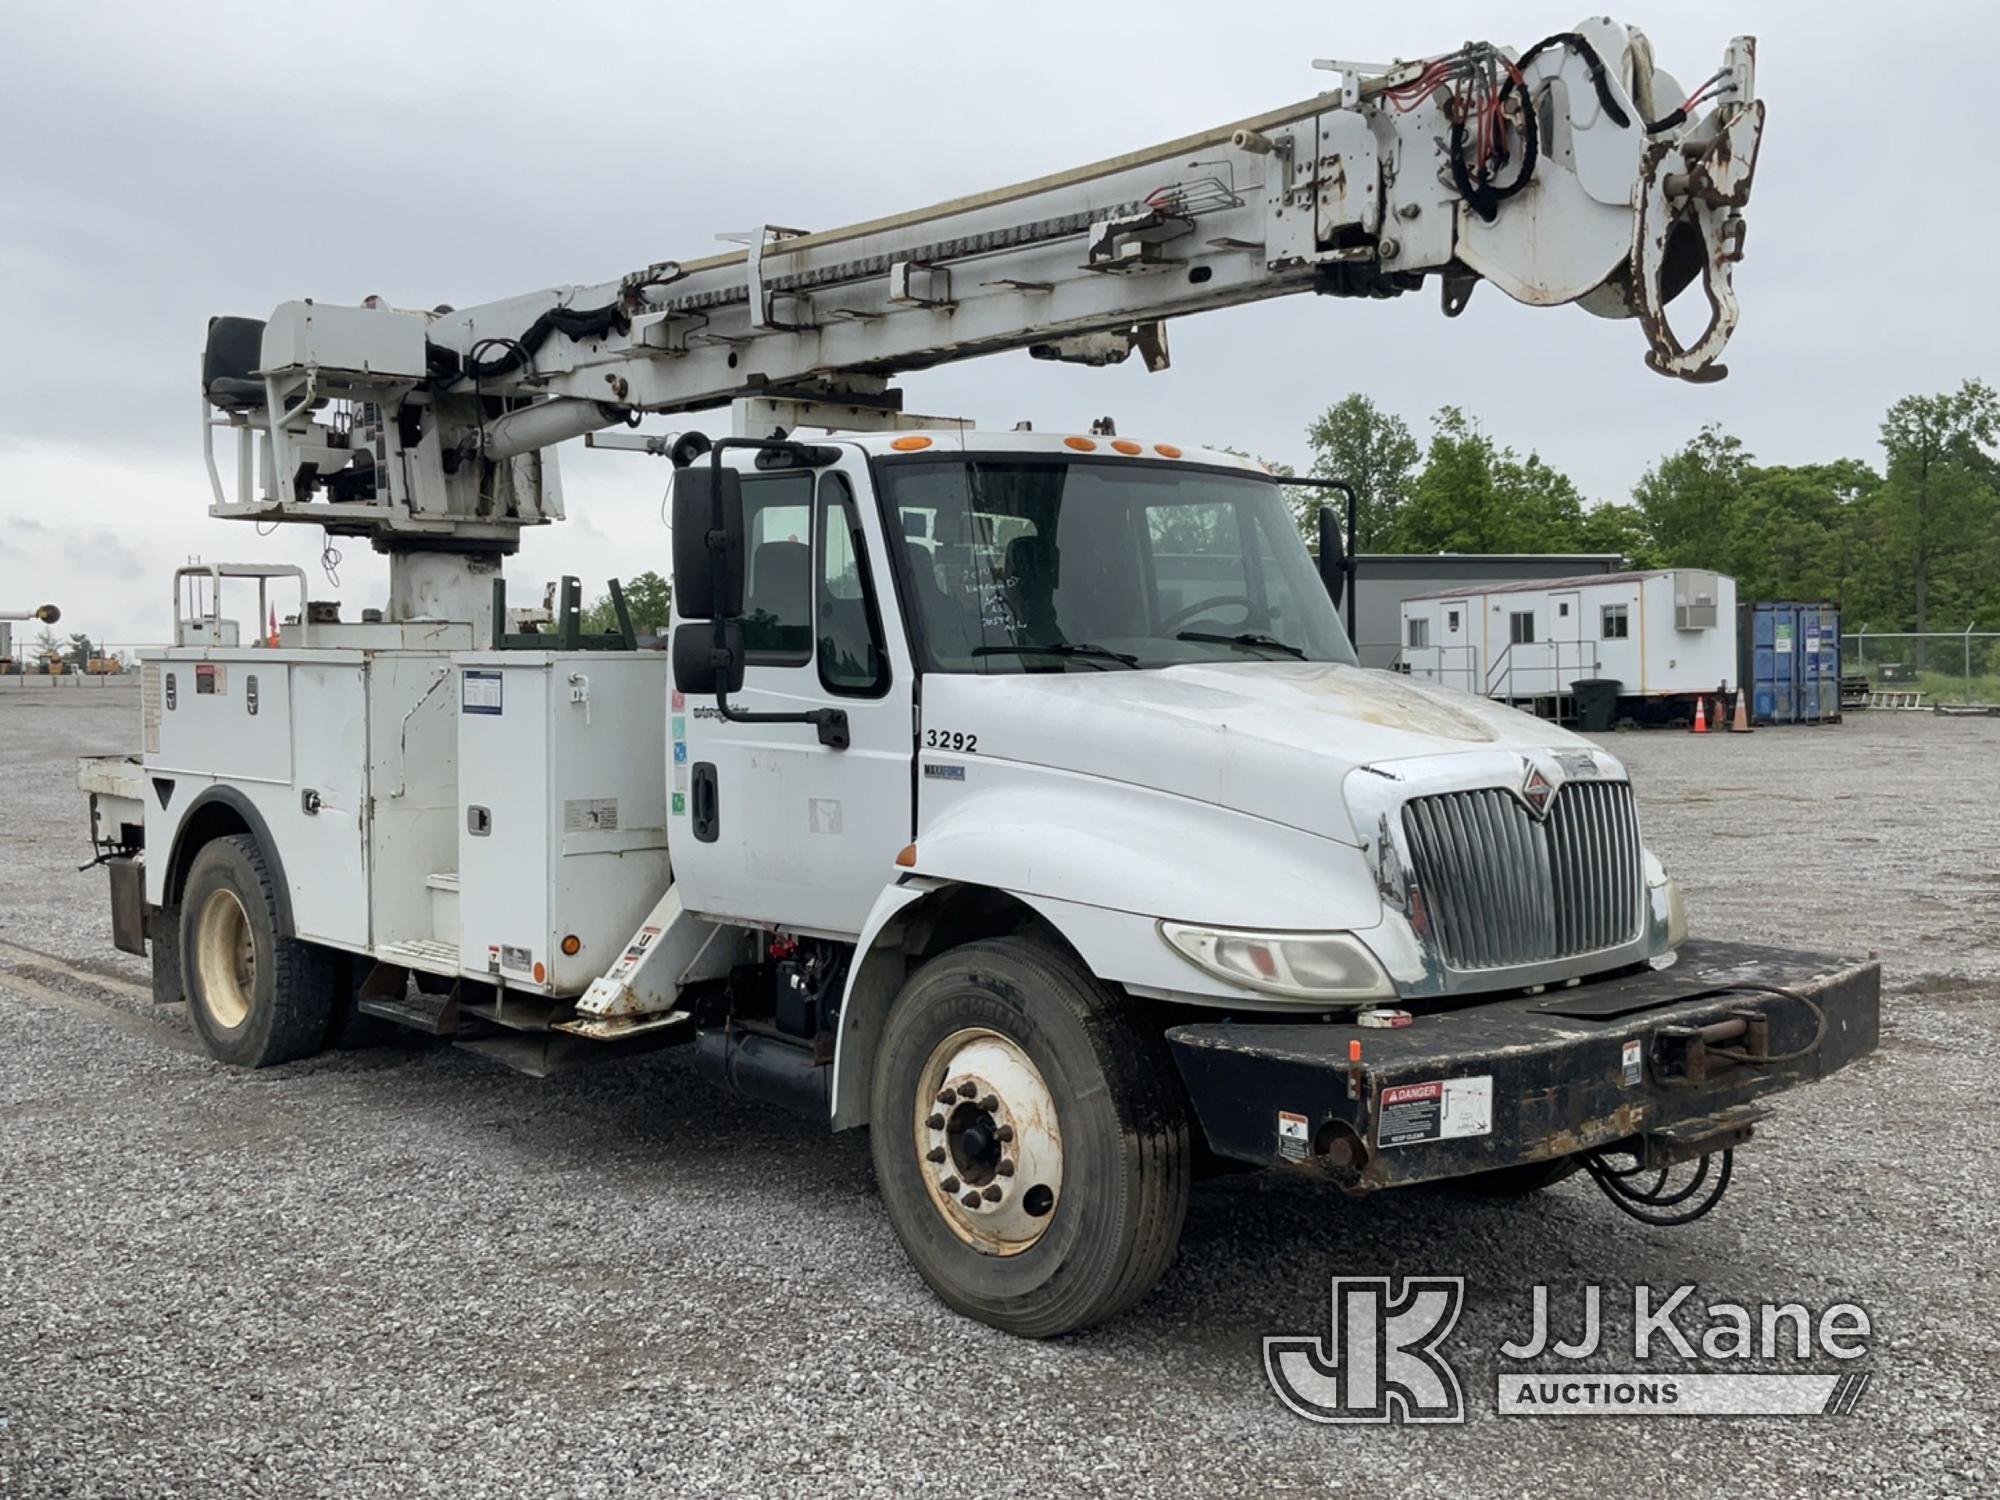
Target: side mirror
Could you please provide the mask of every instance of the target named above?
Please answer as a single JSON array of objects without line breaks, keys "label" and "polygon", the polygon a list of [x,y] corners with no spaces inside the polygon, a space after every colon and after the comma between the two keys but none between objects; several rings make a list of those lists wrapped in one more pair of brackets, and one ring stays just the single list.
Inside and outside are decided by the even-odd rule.
[{"label": "side mirror", "polygon": [[1318,572],[1332,602],[1337,609],[1342,603],[1345,592],[1348,570],[1341,534],[1341,526],[1334,506],[1322,503],[1318,512],[1319,551],[1317,560]]},{"label": "side mirror", "polygon": [[703,698],[740,692],[744,680],[745,654],[740,623],[732,619],[722,623],[722,642],[718,646],[716,625],[709,621],[681,621],[672,629],[671,654],[674,683],[678,692]]},{"label": "side mirror", "polygon": [[[704,620],[736,617],[743,612],[745,577],[745,543],[740,476],[733,470],[699,462],[675,473],[673,496],[673,593],[678,612],[683,619]],[[676,659],[678,677],[679,648],[677,634]]]},{"label": "side mirror", "polygon": [[58,622],[62,616],[58,607],[52,604],[40,606],[35,612],[35,619],[43,623],[52,625]]}]

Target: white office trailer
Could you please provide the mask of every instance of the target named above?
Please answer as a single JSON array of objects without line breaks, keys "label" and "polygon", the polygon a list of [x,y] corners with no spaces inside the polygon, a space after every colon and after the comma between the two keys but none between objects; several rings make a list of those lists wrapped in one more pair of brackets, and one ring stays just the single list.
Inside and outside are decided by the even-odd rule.
[{"label": "white office trailer", "polygon": [[1734,687],[1738,662],[1735,580],[1709,570],[1677,569],[1528,581],[1413,597],[1402,603],[1402,646],[1396,667],[1410,676],[1536,709],[1550,717],[1571,717],[1578,681],[1616,681],[1619,716],[1649,723],[1691,716],[1694,698]]}]

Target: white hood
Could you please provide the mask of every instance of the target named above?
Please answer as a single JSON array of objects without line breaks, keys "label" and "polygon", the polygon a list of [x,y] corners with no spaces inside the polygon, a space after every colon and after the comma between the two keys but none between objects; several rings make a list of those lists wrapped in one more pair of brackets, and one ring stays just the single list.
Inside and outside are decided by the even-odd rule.
[{"label": "white hood", "polygon": [[1587,741],[1555,725],[1482,698],[1371,669],[1327,663],[1244,662],[1130,671],[928,676],[924,685],[924,728],[977,733],[977,754],[1131,783],[1211,803],[1350,843],[1357,838],[1341,797],[1342,781],[1355,768],[1462,751],[1544,750],[1587,746]]}]

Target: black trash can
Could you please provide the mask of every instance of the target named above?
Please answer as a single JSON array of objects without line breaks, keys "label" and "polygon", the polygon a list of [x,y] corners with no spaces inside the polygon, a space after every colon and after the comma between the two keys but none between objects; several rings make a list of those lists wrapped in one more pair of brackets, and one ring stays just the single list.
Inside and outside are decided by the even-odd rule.
[{"label": "black trash can", "polygon": [[1617,679],[1601,679],[1575,680],[1571,685],[1578,729],[1585,732],[1605,732],[1614,729],[1617,718],[1617,702],[1623,683]]}]

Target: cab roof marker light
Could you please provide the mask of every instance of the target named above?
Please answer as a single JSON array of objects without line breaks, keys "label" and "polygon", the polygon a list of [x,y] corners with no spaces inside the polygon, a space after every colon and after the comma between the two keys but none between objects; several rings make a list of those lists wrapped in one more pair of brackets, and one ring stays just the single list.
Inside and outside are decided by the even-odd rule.
[{"label": "cab roof marker light", "polygon": [[901,452],[912,452],[924,450],[933,446],[934,440],[928,436],[916,435],[907,435],[893,439],[889,446],[894,450]]},{"label": "cab roof marker light", "polygon": [[1078,436],[1070,436],[1063,439],[1065,445],[1073,450],[1081,452],[1094,452],[1098,446],[1092,438]]},{"label": "cab roof marker light", "polygon": [[1127,455],[1140,455],[1143,451],[1142,444],[1126,439],[1115,439],[1110,445],[1116,452]]},{"label": "cab roof marker light", "polygon": [[1154,444],[1154,452],[1169,459],[1177,459],[1181,457],[1183,450],[1173,445],[1167,444]]}]

